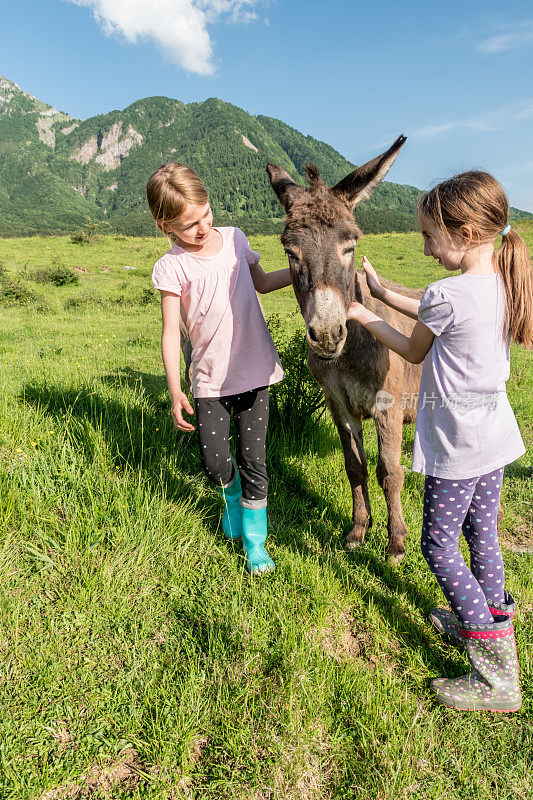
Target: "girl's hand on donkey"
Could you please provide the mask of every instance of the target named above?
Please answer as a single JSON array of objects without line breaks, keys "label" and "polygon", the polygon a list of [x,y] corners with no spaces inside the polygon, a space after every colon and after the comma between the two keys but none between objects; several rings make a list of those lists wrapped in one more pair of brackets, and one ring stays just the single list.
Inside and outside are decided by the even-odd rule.
[{"label": "girl's hand on donkey", "polygon": [[191,432],[195,430],[194,426],[183,418],[183,410],[188,414],[193,414],[194,411],[185,393],[181,392],[173,402],[172,407],[171,414],[175,427],[184,432]]},{"label": "girl's hand on donkey", "polygon": [[376,272],[366,257],[364,255],[362,265],[365,272],[368,287],[372,296],[379,299],[383,295],[384,289]]},{"label": "girl's hand on donkey", "polygon": [[366,310],[364,306],[357,301],[355,301],[350,304],[346,316],[347,320],[352,320],[361,321],[362,316],[365,314]]}]

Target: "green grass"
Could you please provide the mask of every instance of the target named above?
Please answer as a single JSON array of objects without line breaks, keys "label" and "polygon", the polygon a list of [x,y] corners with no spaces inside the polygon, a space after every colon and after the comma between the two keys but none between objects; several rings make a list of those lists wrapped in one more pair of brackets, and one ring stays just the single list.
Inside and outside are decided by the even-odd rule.
[{"label": "green grass", "polygon": [[[328,798],[451,798],[491,800],[531,797],[533,589],[532,556],[510,549],[531,537],[533,414],[530,354],[514,346],[508,392],[529,452],[505,471],[503,532],[507,585],[520,604],[515,622],[525,706],[511,716],[454,712],[435,705],[427,688],[432,677],[464,673],[467,661],[429,628],[426,614],[442,597],[419,552],[422,477],[409,471],[413,426],[405,429],[402,462],[407,471],[402,501],[410,536],[405,561],[394,569],[385,563],[386,507],[374,474],[378,449],[372,423],[364,423],[375,525],[361,550],[348,554],[342,545],[350,516],[350,495],[337,436],[327,417],[292,436],[280,425],[272,424],[267,448],[271,481],[269,549],[278,570],[259,582],[245,576],[241,547],[224,544],[220,529],[219,497],[201,474],[195,439],[173,431],[159,347],[160,313],[149,292],[152,262],[166,249],[163,240],[108,238],[84,247],[63,238],[0,240],[3,285],[16,279],[37,296],[18,305],[2,296],[0,435],[0,575],[0,798],[41,798],[47,790],[68,786],[53,797],[76,796],[70,784],[87,787],[91,769],[108,768],[132,749],[136,751],[137,777],[115,783],[113,798],[241,798],[245,800]],[[380,273],[415,288],[442,277],[421,253],[420,236],[390,234],[363,238],[360,247]],[[33,281],[34,271],[58,264],[79,269],[79,284],[58,287]],[[291,289],[260,298],[266,314],[277,313],[297,325]],[[285,266],[281,248],[276,238],[256,237],[251,241],[268,269]],[[532,246],[533,228],[523,227]]]}]

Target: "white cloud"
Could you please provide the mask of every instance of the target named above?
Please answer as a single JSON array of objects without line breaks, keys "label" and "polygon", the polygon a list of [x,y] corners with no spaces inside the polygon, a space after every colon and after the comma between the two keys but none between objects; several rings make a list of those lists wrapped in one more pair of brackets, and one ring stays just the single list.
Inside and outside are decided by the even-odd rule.
[{"label": "white cloud", "polygon": [[482,132],[505,130],[514,122],[527,119],[533,117],[533,101],[528,101],[524,103],[512,105],[493,110],[489,113],[438,124],[428,125],[413,131],[409,135],[413,138],[431,138],[456,129],[463,129]]},{"label": "white cloud", "polygon": [[507,27],[507,32],[505,32],[489,37],[478,46],[477,50],[484,53],[493,54],[504,52],[509,50],[528,45],[533,43],[533,20],[526,20],[518,26]]},{"label": "white cloud", "polygon": [[207,21],[214,22],[225,17],[231,22],[248,22],[257,19],[257,14],[249,9],[257,4],[257,0],[193,0],[193,3],[204,11]]},{"label": "white cloud", "polygon": [[207,24],[221,21],[232,22],[248,22],[257,18],[253,8],[266,0],[66,0],[91,9],[94,17],[107,35],[121,35],[129,42],[134,43],[142,39],[152,40],[170,60],[189,71],[204,75],[214,74],[213,45],[207,29]]}]

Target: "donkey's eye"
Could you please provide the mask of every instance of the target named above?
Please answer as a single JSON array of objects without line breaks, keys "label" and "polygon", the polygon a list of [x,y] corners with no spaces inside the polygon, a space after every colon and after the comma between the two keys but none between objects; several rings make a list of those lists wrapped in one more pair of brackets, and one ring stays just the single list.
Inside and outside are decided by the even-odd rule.
[{"label": "donkey's eye", "polygon": [[295,255],[291,252],[286,251],[286,254],[288,258],[291,265],[296,266],[294,267],[299,266],[299,261],[296,255]]},{"label": "donkey's eye", "polygon": [[347,255],[354,252],[356,245],[357,244],[354,244],[349,246],[344,249],[344,255]]}]

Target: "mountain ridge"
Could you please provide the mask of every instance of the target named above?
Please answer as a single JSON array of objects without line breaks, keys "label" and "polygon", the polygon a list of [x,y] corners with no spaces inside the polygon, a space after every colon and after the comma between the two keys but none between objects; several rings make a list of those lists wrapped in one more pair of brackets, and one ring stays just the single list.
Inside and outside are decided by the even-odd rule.
[{"label": "mountain ridge", "polygon": [[[0,235],[5,236],[72,232],[91,221],[109,224],[110,229],[129,234],[155,235],[155,228],[145,200],[146,179],[162,163],[173,159],[189,164],[203,179],[208,189],[216,221],[220,224],[238,224],[247,232],[274,232],[281,228],[282,211],[270,187],[264,168],[268,161],[279,164],[298,181],[304,183],[304,163],[316,163],[326,183],[334,183],[355,167],[329,144],[303,134],[282,121],[262,115],[253,116],[241,108],[216,98],[190,103],[162,96],[138,99],[126,107],[84,119],[75,118],[37,99],[8,79],[0,75]],[[371,199],[357,210],[357,219],[366,232],[414,230],[415,209],[420,190],[412,186],[383,181]],[[515,210],[519,216],[532,216]]]}]

